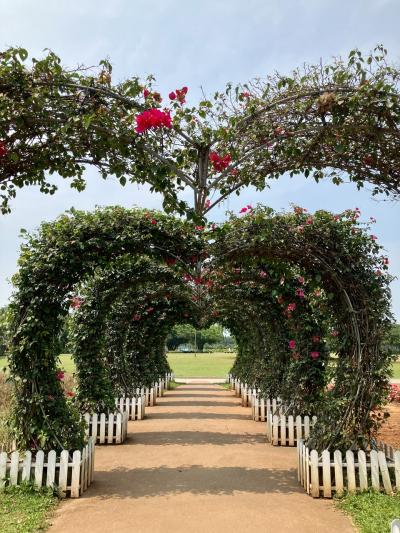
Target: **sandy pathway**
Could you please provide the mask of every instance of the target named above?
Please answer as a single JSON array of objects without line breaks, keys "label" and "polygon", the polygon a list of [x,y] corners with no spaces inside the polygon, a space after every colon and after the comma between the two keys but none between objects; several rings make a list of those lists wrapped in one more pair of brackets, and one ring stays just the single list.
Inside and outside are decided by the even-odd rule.
[{"label": "sandy pathway", "polygon": [[109,532],[168,533],[223,533],[236,530],[241,533],[310,533],[355,532],[348,519],[334,509],[331,502],[311,499],[298,485],[296,475],[296,450],[273,447],[265,443],[265,424],[253,422],[250,418],[250,409],[240,407],[239,401],[230,392],[216,385],[200,385],[188,384],[167,392],[156,407],[146,409],[147,420],[129,423],[129,441],[120,446],[96,447],[95,481],[82,499],[64,501],[57,511],[50,533],[105,533]]}]

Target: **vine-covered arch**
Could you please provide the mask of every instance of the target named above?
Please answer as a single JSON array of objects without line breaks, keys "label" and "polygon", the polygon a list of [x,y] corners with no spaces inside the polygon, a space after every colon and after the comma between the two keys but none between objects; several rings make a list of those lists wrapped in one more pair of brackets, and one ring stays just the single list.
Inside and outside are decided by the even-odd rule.
[{"label": "vine-covered arch", "polygon": [[[387,382],[390,357],[382,351],[381,344],[390,321],[387,267],[379,245],[358,222],[358,211],[350,211],[337,215],[321,211],[311,215],[298,207],[291,213],[277,213],[261,207],[240,218],[233,217],[221,226],[199,227],[158,213],[112,208],[86,213],[73,212],[43,226],[39,234],[30,238],[21,255],[19,273],[15,280],[17,289],[13,306],[15,321],[11,370],[17,381],[18,404],[15,415],[18,442],[30,446],[73,446],[79,444],[82,436],[77,413],[66,407],[55,371],[57,355],[53,349],[53,338],[72,301],[78,298],[80,307],[76,312],[77,358],[83,373],[81,399],[93,401],[93,405],[111,406],[113,392],[111,387],[103,397],[87,387],[94,368],[86,364],[92,355],[104,357],[102,327],[120,304],[135,315],[137,310],[148,314],[149,319],[128,328],[132,339],[151,338],[153,325],[164,312],[163,328],[156,340],[158,355],[164,334],[175,321],[189,321],[187,314],[201,326],[217,320],[230,327],[239,340],[239,357],[235,368],[272,390],[288,396],[296,376],[301,386],[294,402],[297,409],[304,409],[310,397],[319,406],[319,421],[313,433],[314,441],[319,448],[335,445],[344,448],[355,443],[365,447],[376,428],[370,416],[371,408],[381,402]],[[325,392],[328,347],[338,354],[333,391]],[[149,312],[145,290],[156,293],[157,313]],[[165,303],[166,282],[173,286],[170,292],[175,304]],[[129,313],[121,313],[121,324],[126,324]],[[105,363],[101,379],[108,380]],[[133,295],[136,299],[131,305],[128,300]],[[278,366],[282,372],[272,375]],[[325,402],[318,402],[323,393]]]}]

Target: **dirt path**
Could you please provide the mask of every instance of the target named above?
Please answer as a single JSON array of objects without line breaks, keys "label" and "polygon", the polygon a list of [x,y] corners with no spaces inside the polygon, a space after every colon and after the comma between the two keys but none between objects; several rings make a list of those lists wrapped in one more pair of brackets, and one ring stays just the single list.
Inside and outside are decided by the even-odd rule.
[{"label": "dirt path", "polygon": [[314,500],[305,494],[298,484],[296,476],[296,450],[273,447],[265,443],[265,424],[253,422],[250,418],[250,409],[240,407],[239,401],[230,392],[216,385],[198,385],[188,384],[166,393],[157,406],[146,410],[148,418],[143,421],[130,423],[128,443],[118,446],[96,447],[95,481],[82,499],[63,501],[56,514],[50,532],[55,533],[162,533],[221,533],[236,531],[243,533],[343,533],[355,532],[349,521],[326,500]]}]

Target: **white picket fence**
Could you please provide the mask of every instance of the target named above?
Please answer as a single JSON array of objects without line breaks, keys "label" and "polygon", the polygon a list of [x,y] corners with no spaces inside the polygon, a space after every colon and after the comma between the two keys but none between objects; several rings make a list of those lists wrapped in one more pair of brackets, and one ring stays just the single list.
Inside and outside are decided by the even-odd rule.
[{"label": "white picket fence", "polygon": [[117,413],[100,413],[102,414],[94,413],[91,414],[87,413],[84,415],[87,425],[86,433],[88,437],[93,437],[96,444],[120,444],[125,441],[127,434],[128,413],[115,412]]},{"label": "white picket fence", "polygon": [[165,386],[165,382],[164,379],[159,379],[158,381],[153,384],[153,386],[155,393],[156,397],[162,397],[164,393]]},{"label": "white picket fence", "polygon": [[46,486],[57,490],[59,497],[64,498],[68,496],[72,498],[78,498],[90,485],[93,480],[95,445],[94,439],[89,438],[88,443],[82,450],[75,450],[71,456],[69,450],[64,450],[58,455],[54,449],[46,453],[40,450],[34,455],[29,451],[21,452],[15,451],[10,454],[4,452],[0,453],[0,489],[7,485],[18,485],[24,482],[31,482],[38,488]]},{"label": "white picket fence", "polygon": [[280,410],[282,406],[282,400],[279,398],[268,399],[258,397],[257,393],[254,392],[252,398],[251,402],[252,412],[252,420],[259,422],[263,422],[267,421],[269,415],[273,414],[278,413],[280,414]]},{"label": "white picket fence", "polygon": [[270,443],[276,446],[278,445],[285,446],[296,446],[299,439],[308,439],[311,429],[317,420],[316,416],[311,417],[307,416],[296,416],[280,414],[281,415],[274,415],[270,412],[267,417],[267,438]]},{"label": "white picket fence", "polygon": [[115,399],[115,403],[118,410],[124,413],[126,412],[128,415],[128,420],[142,420],[145,416],[145,398],[144,394],[141,396],[128,398],[124,397]]},{"label": "white picket fence", "polygon": [[326,449],[320,454],[315,450],[309,450],[302,439],[299,439],[297,446],[298,470],[298,479],[308,494],[315,498],[331,498],[333,492],[339,495],[345,490],[351,493],[372,488],[378,491],[385,491],[388,495],[400,490],[400,451],[396,450],[384,443],[378,443],[378,450],[356,451],[347,450],[343,457],[342,451],[337,450],[332,453]]},{"label": "white picket fence", "polygon": [[173,382],[175,378],[174,373],[166,373],[165,376],[165,389],[168,390],[170,389],[170,384],[172,380]]},{"label": "white picket fence", "polygon": [[142,387],[136,389],[136,396],[144,396],[145,400],[145,406],[152,406],[156,405],[156,395],[153,387]]}]

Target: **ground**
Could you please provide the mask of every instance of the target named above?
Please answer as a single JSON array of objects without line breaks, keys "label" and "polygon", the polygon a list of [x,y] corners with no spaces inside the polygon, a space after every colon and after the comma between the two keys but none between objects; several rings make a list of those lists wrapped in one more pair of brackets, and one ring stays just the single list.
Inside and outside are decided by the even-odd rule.
[{"label": "ground", "polygon": [[50,533],[101,533],[108,531],[147,533],[220,533],[226,531],[240,531],[244,533],[308,533],[355,532],[350,520],[334,508],[333,501],[310,498],[298,483],[296,471],[296,449],[274,447],[266,444],[265,424],[251,421],[250,408],[243,408],[231,392],[217,385],[185,385],[167,393],[155,407],[146,409],[147,418],[141,422],[129,422],[129,437],[125,444],[117,446],[96,446],[96,463],[94,483],[81,499],[64,501],[56,512]]},{"label": "ground", "polygon": [[383,426],[380,431],[380,439],[385,442],[389,444],[397,449],[400,449],[400,403],[391,403],[387,408],[390,414],[390,416]]}]

